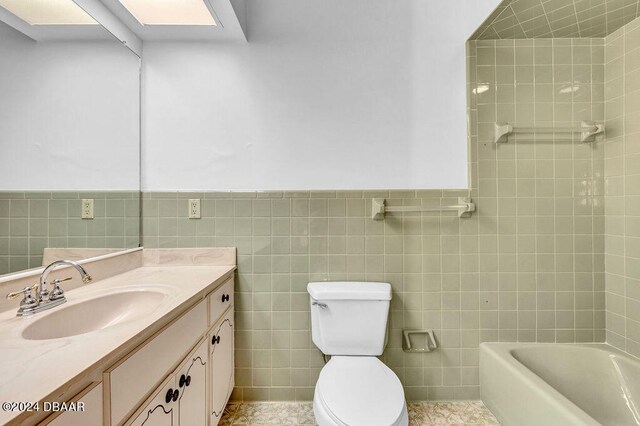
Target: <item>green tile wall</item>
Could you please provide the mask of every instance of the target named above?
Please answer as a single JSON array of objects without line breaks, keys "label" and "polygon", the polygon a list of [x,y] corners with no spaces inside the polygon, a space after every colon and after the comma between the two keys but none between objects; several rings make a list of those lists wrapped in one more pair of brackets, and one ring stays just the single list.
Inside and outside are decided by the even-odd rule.
[{"label": "green tile wall", "polygon": [[[604,122],[604,39],[538,39],[484,41],[470,42],[470,86],[471,160],[481,203],[492,203],[496,218],[498,269],[508,268],[514,273],[511,284],[518,290],[518,299],[513,308],[511,321],[517,321],[517,339],[556,342],[603,341],[605,328],[604,269],[604,139],[601,135],[592,143],[581,143],[578,139],[559,134],[521,134],[510,137],[509,144],[493,144],[494,122],[517,123],[541,128],[574,126],[584,120]],[[536,323],[535,331],[520,330],[520,321]]]},{"label": "green tile wall", "polygon": [[[480,41],[469,43],[469,124],[471,190],[456,191],[366,191],[143,193],[143,227],[145,247],[237,246],[238,252],[236,359],[236,400],[310,400],[323,360],[311,340],[307,283],[312,280],[384,280],[393,285],[389,344],[382,359],[400,376],[410,400],[479,398],[478,348],[481,341],[572,342],[604,341],[605,335],[604,224],[604,138],[588,145],[560,137],[519,137],[497,147],[493,142],[493,122],[516,120],[542,126],[566,126],[581,120],[604,121],[604,40],[554,40]],[[451,213],[407,213],[376,222],[370,218],[370,204],[373,197],[387,198],[392,204],[430,206],[454,203],[459,195],[471,195],[479,210],[468,219],[459,219]],[[401,348],[401,328],[433,328],[441,348],[430,354],[405,354]],[[187,198],[202,198],[202,219],[187,219]]]},{"label": "green tile wall", "polygon": [[[41,266],[44,247],[67,248],[129,248],[138,246],[140,238],[140,212],[139,191],[120,192],[110,191],[88,192],[19,192],[0,192],[0,274]],[[80,216],[82,198],[93,198],[95,219],[91,220],[83,220]]]},{"label": "green tile wall", "polygon": [[639,16],[640,9],[638,0],[607,0],[585,1],[549,0],[504,0],[491,15],[472,36],[471,39],[528,39],[576,37],[585,38],[602,38],[612,33]]},{"label": "green tile wall", "polygon": [[607,140],[605,152],[606,200],[606,274],[607,342],[636,356],[640,356],[640,126],[640,20],[636,20],[606,38],[606,110]]}]

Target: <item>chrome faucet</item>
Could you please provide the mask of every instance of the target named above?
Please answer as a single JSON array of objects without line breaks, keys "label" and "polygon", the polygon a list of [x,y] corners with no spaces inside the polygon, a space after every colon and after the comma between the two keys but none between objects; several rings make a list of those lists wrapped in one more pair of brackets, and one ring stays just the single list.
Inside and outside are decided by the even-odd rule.
[{"label": "chrome faucet", "polygon": [[64,298],[64,294],[58,283],[70,280],[72,278],[70,277],[58,280],[53,280],[54,289],[50,294],[46,286],[47,282],[48,276],[56,267],[63,265],[68,265],[73,267],[78,271],[81,276],[83,283],[88,283],[92,281],[92,278],[81,265],[74,261],[68,260],[58,260],[48,265],[43,271],[40,277],[39,284],[39,295],[38,299],[40,303],[50,300],[52,301],[60,298]]},{"label": "chrome faucet", "polygon": [[[57,267],[63,265],[68,265],[74,267],[80,274],[83,283],[88,283],[92,281],[92,277],[87,272],[81,265],[74,261],[68,260],[58,260],[48,265],[43,271],[39,279],[39,283],[30,287],[26,287],[22,290],[8,294],[6,299],[13,299],[21,295],[25,295],[20,305],[17,316],[24,316],[34,314],[54,307],[66,302],[63,289],[60,287],[60,283],[70,280],[73,278],[56,279],[52,281],[53,287],[52,291],[47,290],[47,283],[48,275]],[[38,293],[34,299],[31,292],[37,289]]]}]

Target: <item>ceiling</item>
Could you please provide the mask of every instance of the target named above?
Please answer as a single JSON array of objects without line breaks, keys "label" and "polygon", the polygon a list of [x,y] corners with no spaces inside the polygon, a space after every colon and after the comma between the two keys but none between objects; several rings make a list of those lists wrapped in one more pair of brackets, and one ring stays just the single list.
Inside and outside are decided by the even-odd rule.
[{"label": "ceiling", "polygon": [[639,16],[640,0],[504,0],[472,36],[470,40],[483,39],[520,39],[543,38],[597,38],[607,36]]}]

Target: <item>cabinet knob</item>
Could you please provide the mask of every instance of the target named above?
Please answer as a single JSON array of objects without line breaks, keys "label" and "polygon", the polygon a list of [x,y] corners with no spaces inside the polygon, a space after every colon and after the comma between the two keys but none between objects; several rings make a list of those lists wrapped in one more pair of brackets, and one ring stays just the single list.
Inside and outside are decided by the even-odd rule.
[{"label": "cabinet knob", "polygon": [[186,381],[186,383],[185,383],[187,387],[190,385],[191,381],[191,376],[189,376],[191,375],[187,376]]},{"label": "cabinet knob", "polygon": [[174,402],[177,401],[177,400],[179,396],[179,392],[176,388],[176,390],[174,390],[173,395],[173,400]]},{"label": "cabinet knob", "polygon": [[165,396],[165,401],[167,404],[171,402],[173,398],[174,392],[174,390],[170,388],[167,392]]},{"label": "cabinet knob", "polygon": [[212,344],[216,344],[220,343],[220,336],[213,336],[212,340]]},{"label": "cabinet knob", "polygon": [[230,295],[228,294],[223,294],[222,297],[222,303],[226,302],[230,300]]},{"label": "cabinet knob", "polygon": [[179,380],[179,386],[180,388],[184,387],[185,384],[187,380],[187,377],[183,374],[182,374]]}]

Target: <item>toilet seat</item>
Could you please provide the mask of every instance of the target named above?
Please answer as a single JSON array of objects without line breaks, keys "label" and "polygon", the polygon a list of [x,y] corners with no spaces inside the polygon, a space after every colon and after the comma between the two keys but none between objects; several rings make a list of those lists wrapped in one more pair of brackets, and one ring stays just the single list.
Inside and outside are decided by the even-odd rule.
[{"label": "toilet seat", "polygon": [[360,426],[393,426],[406,423],[406,407],[403,388],[398,378],[393,371],[375,357],[334,356],[322,370],[316,386],[316,399],[322,406],[323,410],[337,425]]}]

